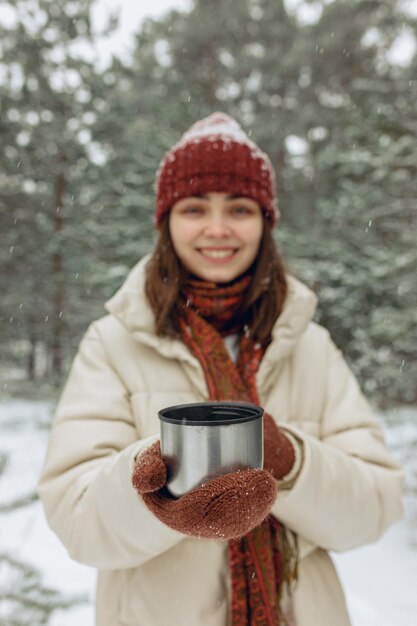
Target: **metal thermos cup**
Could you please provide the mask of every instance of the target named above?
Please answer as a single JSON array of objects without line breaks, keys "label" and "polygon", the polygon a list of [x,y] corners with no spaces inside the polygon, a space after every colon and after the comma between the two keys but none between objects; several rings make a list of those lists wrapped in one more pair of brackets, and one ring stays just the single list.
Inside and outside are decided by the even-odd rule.
[{"label": "metal thermos cup", "polygon": [[179,497],[195,487],[217,476],[242,469],[263,467],[263,409],[255,404],[236,402],[206,402],[172,406],[162,409],[158,414],[161,424],[161,451],[168,470],[167,486],[172,495]]}]

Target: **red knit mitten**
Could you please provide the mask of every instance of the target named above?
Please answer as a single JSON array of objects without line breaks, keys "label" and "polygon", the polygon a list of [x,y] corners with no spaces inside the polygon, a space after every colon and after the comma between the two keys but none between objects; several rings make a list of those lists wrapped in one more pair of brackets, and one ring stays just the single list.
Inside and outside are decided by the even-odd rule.
[{"label": "red knit mitten", "polygon": [[206,538],[227,540],[239,538],[261,524],[268,514],[275,500],[277,489],[276,483],[269,472],[264,470],[250,469],[229,473],[211,480],[177,499],[173,498],[164,486],[166,478],[166,469],[161,456],[159,442],[156,442],[153,446],[139,456],[136,462],[132,477],[132,484],[142,497],[148,508],[166,525],[184,534]]},{"label": "red knit mitten", "polygon": [[277,480],[281,479],[289,473],[293,466],[295,461],[295,451],[291,442],[286,436],[283,430],[279,428],[269,413],[264,413],[264,469],[269,471],[274,477]]}]

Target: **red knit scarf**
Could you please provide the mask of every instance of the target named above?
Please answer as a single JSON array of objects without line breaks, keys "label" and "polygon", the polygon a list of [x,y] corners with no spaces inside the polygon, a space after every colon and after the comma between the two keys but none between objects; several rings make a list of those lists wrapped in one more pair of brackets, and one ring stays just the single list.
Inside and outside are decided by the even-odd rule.
[{"label": "red knit scarf", "polygon": [[242,301],[248,290],[251,280],[250,276],[246,275],[239,280],[232,283],[224,287],[219,287],[217,284],[198,280],[189,280],[183,291],[186,301],[186,306],[191,308],[202,318],[212,326],[222,335],[232,334],[241,330],[242,326],[242,320],[238,319],[239,311]]},{"label": "red knit scarf", "polygon": [[[233,327],[233,317],[247,291],[250,279],[245,277],[228,286],[220,287],[216,284],[199,281],[189,282],[184,291],[185,303],[183,317],[179,321],[183,340],[202,365],[205,374],[210,400],[223,400],[246,401],[259,404],[255,376],[264,351],[259,344],[255,344],[247,332],[242,332],[239,344],[239,355],[236,364],[230,358],[222,338],[226,328]],[[296,568],[294,551],[287,539],[285,529],[271,514],[261,525],[239,540],[229,542],[229,559],[231,574],[232,597],[231,604],[231,626],[282,626],[287,623],[280,606],[283,587],[294,581]]]}]

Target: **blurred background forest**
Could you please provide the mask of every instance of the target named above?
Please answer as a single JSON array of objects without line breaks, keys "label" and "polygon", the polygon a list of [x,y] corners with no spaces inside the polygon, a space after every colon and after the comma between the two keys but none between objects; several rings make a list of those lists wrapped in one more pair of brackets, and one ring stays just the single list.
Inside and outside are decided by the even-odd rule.
[{"label": "blurred background forest", "polygon": [[[60,388],[79,341],[90,321],[104,314],[103,303],[119,287],[131,266],[153,246],[154,175],[160,159],[193,121],[218,109],[233,115],[271,157],[276,171],[282,220],[275,235],[291,269],[317,292],[320,302],[316,319],[328,328],[344,353],[368,396],[380,409],[417,402],[417,308],[415,304],[417,265],[416,225],[417,217],[417,69],[415,4],[401,0],[192,0],[189,10],[174,10],[159,19],[146,19],[136,34],[129,59],[112,58],[108,64],[100,63],[95,52],[97,36],[91,21],[92,0],[0,0],[0,146],[0,291],[1,394],[9,395]],[[107,23],[107,34],[117,27],[116,14]]]}]

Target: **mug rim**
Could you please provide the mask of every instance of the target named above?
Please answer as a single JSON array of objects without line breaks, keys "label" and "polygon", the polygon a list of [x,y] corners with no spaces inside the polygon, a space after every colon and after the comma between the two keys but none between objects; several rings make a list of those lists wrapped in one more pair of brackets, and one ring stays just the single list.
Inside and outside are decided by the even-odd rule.
[{"label": "mug rim", "polygon": [[[170,406],[162,409],[157,413],[160,421],[174,425],[189,426],[211,426],[230,425],[248,422],[261,419],[264,413],[264,409],[257,404],[244,402],[232,401],[208,401],[204,402],[189,403]],[[220,419],[219,415],[220,411],[223,415]],[[188,417],[183,415],[188,412]],[[201,416],[197,414],[201,411]],[[166,414],[171,412],[171,416]]]}]

